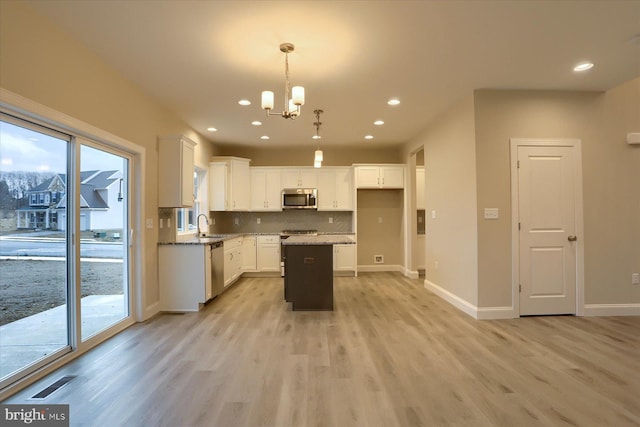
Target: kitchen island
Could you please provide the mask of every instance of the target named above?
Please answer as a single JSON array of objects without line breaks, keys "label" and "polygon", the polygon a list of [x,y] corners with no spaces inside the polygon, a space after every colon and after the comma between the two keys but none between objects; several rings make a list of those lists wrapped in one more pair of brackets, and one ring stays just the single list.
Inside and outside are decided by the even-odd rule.
[{"label": "kitchen island", "polygon": [[282,242],[284,253],[285,270],[284,283],[284,293],[285,301],[292,303],[292,310],[333,310],[333,244],[355,244],[354,240],[347,236],[333,235],[301,235],[299,236],[292,236]]}]

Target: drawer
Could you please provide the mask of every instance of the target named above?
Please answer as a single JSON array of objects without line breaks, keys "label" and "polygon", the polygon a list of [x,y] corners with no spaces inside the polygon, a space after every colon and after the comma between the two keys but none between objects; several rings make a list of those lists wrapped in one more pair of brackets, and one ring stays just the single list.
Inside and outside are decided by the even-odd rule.
[{"label": "drawer", "polygon": [[279,243],[280,241],[280,236],[278,235],[259,235],[258,237],[257,235],[257,240],[258,244],[271,243]]},{"label": "drawer", "polygon": [[241,247],[242,243],[243,237],[238,237],[236,238],[228,239],[223,242],[224,244],[224,249],[225,251],[236,248]]}]

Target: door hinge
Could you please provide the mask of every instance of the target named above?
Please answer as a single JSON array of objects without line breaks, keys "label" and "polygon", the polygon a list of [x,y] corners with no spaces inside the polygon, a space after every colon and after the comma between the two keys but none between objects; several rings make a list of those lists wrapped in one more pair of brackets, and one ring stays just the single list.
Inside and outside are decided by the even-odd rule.
[{"label": "door hinge", "polygon": [[521,294],[522,291],[522,287],[520,283],[519,285],[519,291]]},{"label": "door hinge", "polygon": [[519,170],[520,166],[520,162],[518,159],[517,163],[517,167]]},{"label": "door hinge", "polygon": [[521,230],[521,224],[519,221],[518,226],[518,230]]}]

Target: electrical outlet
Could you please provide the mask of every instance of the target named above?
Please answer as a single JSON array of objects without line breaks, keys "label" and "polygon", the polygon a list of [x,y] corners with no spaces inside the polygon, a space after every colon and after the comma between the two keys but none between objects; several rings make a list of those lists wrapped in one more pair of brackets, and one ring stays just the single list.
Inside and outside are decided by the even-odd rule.
[{"label": "electrical outlet", "polygon": [[256,220],[256,222],[257,224],[261,224],[261,218],[258,217]]},{"label": "electrical outlet", "polygon": [[381,223],[379,224],[383,223],[383,217],[378,217],[378,223]]},{"label": "electrical outlet", "polygon": [[435,264],[435,269],[437,270],[439,266],[439,262],[437,261],[435,261],[434,266]]},{"label": "electrical outlet", "polygon": [[382,255],[374,255],[374,263],[377,264],[383,264],[384,262],[384,256]]},{"label": "electrical outlet", "polygon": [[153,227],[153,218],[147,218],[146,221],[146,228],[148,229],[152,229]]},{"label": "electrical outlet", "polygon": [[436,219],[436,212],[437,211],[433,210],[431,212],[431,217],[432,219]]},{"label": "electrical outlet", "polygon": [[640,274],[638,273],[632,273],[632,284],[635,285],[640,285]]},{"label": "electrical outlet", "polygon": [[333,223],[333,217],[329,217],[328,220],[329,223]]},{"label": "electrical outlet", "polygon": [[235,225],[239,225],[239,218],[235,218],[234,221]]}]

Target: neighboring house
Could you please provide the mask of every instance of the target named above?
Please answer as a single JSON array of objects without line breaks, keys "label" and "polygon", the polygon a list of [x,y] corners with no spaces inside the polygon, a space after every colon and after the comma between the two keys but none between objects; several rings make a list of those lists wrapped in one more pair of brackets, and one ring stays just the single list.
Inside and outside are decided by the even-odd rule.
[{"label": "neighboring house", "polygon": [[[122,182],[122,175],[120,171],[94,171],[81,171],[80,206],[80,231],[93,230],[122,229],[123,225]],[[66,174],[58,174],[27,192],[29,207],[17,209],[17,229],[37,229],[66,230]]]}]

